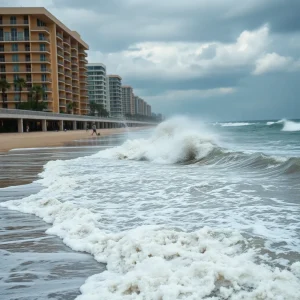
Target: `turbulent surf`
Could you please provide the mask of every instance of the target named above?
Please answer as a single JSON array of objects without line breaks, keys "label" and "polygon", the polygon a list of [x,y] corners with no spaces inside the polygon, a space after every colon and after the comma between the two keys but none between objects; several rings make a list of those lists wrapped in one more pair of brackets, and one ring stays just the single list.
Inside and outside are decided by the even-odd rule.
[{"label": "turbulent surf", "polygon": [[131,134],[124,144],[101,151],[94,155],[65,161],[52,161],[46,164],[38,182],[42,187],[38,193],[22,199],[6,202],[1,205],[13,210],[36,215],[52,225],[46,233],[59,236],[73,250],[87,252],[94,256],[95,260],[106,264],[106,271],[88,278],[83,286],[78,300],[95,299],[234,299],[300,299],[300,203],[299,199],[300,181],[300,143],[297,131],[283,131],[288,122],[267,121],[238,123],[228,126],[204,124],[184,118],[174,118],[163,123],[153,130]]}]

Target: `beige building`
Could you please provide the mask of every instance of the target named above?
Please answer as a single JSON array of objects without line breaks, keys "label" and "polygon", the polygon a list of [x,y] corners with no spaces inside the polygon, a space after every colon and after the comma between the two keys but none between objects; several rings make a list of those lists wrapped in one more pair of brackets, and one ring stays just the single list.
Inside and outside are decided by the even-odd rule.
[{"label": "beige building", "polygon": [[134,99],[133,88],[130,86],[122,86],[122,96],[123,114],[126,115],[133,115],[134,113]]},{"label": "beige building", "polygon": [[22,102],[30,99],[30,90],[32,86],[39,85],[43,87],[45,92],[43,99],[47,104],[47,110],[56,113],[65,113],[66,112],[83,115],[88,114],[87,71],[87,55],[85,51],[88,50],[88,46],[80,37],[78,33],[69,29],[44,8],[31,8],[27,7],[15,8],[1,8],[0,9],[0,79],[5,79],[11,84],[11,88],[6,92],[5,99],[5,105],[1,103],[0,107],[13,108],[17,107],[20,99],[18,89],[14,84],[14,80],[18,78],[25,78],[28,87],[23,89],[21,98]]}]

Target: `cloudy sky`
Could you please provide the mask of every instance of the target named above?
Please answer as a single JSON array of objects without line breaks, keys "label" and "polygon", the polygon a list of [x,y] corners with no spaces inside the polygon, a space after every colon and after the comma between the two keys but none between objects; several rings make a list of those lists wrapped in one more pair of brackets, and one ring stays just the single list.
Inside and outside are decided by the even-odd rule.
[{"label": "cloudy sky", "polygon": [[294,118],[300,118],[300,0],[108,0],[40,0],[4,1],[0,0],[0,6],[44,6],[71,29],[78,31],[90,47],[88,62],[101,62],[106,64],[108,72],[121,75],[124,83],[132,85],[136,94],[144,98],[156,112],[161,112],[167,116],[175,114],[185,114],[196,115],[213,120],[236,120]]}]

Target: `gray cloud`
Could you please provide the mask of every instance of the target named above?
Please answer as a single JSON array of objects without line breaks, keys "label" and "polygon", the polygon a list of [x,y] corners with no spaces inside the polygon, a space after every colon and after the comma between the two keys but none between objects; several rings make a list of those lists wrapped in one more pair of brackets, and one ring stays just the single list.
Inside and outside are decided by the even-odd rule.
[{"label": "gray cloud", "polygon": [[[300,110],[298,97],[300,90],[298,83],[300,64],[300,0],[184,0],[166,0],[162,1],[144,0],[91,0],[87,1],[77,0],[27,0],[26,6],[44,6],[69,27],[79,32],[84,40],[90,45],[89,61],[106,63],[109,73],[121,74],[124,83],[132,85],[137,93],[153,104],[155,110],[168,114],[177,113],[194,113],[221,119],[250,119],[278,117],[295,117]],[[0,5],[11,6],[11,1],[0,0]],[[13,5],[24,5],[24,1],[15,0]]]}]

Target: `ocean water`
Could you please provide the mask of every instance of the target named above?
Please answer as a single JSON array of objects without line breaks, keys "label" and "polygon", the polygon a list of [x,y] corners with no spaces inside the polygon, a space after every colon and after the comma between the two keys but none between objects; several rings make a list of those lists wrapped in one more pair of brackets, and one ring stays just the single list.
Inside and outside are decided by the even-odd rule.
[{"label": "ocean water", "polygon": [[35,184],[42,186],[37,192],[23,198],[0,203],[5,208],[37,216],[50,225],[45,233],[61,238],[64,243],[75,251],[89,253],[95,258],[94,264],[105,264],[105,270],[87,278],[80,288],[81,295],[77,296],[77,300],[153,299],[158,300],[189,299],[288,299],[300,299],[300,121],[282,120],[204,124],[199,121],[178,117],[163,122],[154,129],[130,134],[125,142],[90,155],[69,160],[54,160],[47,163]]}]

